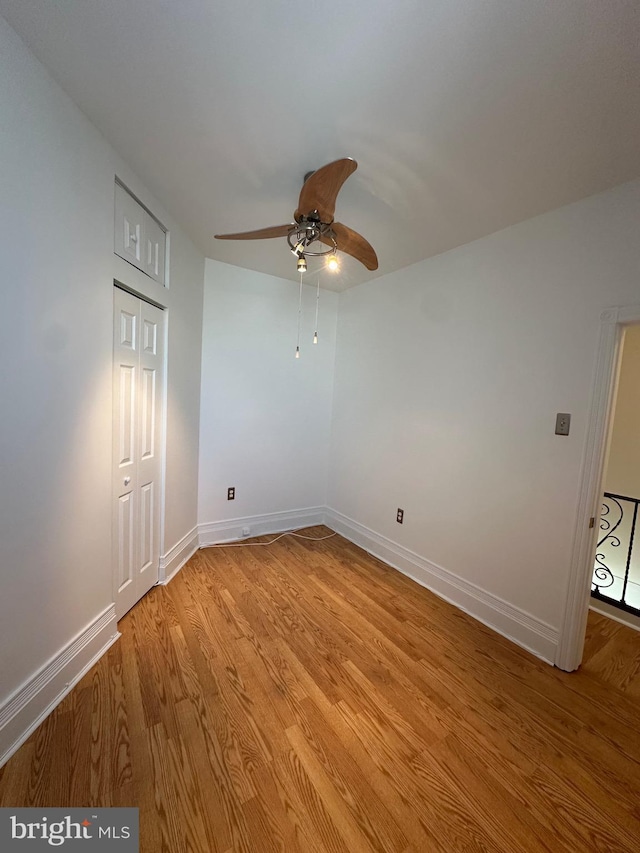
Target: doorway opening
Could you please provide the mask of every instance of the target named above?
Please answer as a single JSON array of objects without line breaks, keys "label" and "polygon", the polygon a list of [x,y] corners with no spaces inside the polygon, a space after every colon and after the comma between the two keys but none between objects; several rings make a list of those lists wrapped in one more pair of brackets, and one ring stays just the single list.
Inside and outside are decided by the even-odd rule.
[{"label": "doorway opening", "polygon": [[623,341],[626,328],[640,324],[640,304],[606,309],[601,315],[600,332],[590,408],[587,418],[587,432],[583,460],[565,610],[560,628],[555,663],[559,668],[569,672],[578,668],[582,660],[594,572],[594,557],[596,546],[605,531],[600,531],[600,520],[603,514],[602,501],[605,464]]},{"label": "doorway opening", "polygon": [[591,608],[604,615],[616,619],[640,631],[640,324],[632,324],[623,329],[614,395],[612,405],[602,485],[602,506],[600,516],[596,521],[598,531],[591,591]]}]

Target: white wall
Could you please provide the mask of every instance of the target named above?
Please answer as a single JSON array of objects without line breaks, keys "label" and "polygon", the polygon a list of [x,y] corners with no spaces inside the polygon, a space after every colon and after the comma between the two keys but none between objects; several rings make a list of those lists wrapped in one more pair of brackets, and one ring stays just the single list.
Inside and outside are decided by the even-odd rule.
[{"label": "white wall", "polygon": [[101,136],[0,18],[0,345],[2,349],[0,440],[0,567],[2,590],[0,598],[0,712],[8,697],[113,602],[111,554],[111,388],[113,275],[128,276],[131,266],[113,256],[113,179],[116,172],[171,230],[171,287],[167,294],[169,314],[167,507],[164,546],[166,551],[196,525],[201,312],[204,260]]},{"label": "white wall", "polygon": [[[329,505],[339,514],[368,529],[384,543],[397,543],[408,560],[430,563],[425,578],[442,568],[456,599],[455,584],[519,621],[532,615],[534,628],[554,639],[564,608],[588,409],[602,309],[640,302],[640,182],[633,182],[347,291],[340,298],[330,468]],[[570,437],[554,436],[555,412],[570,412],[573,417]],[[396,507],[406,510],[403,527],[395,522]]]},{"label": "white wall", "polygon": [[605,491],[629,497],[640,498],[640,325],[634,325],[625,330],[618,384],[604,487]]},{"label": "white wall", "polygon": [[[313,345],[316,289],[306,284],[303,289],[303,315],[300,359],[295,359],[299,286],[295,283],[207,259],[206,263],[203,329],[199,497],[199,522],[226,530],[225,521],[325,505],[326,498],[327,456],[330,426],[335,340],[337,293],[321,290],[318,345]],[[226,501],[227,487],[236,487],[236,500]]]}]

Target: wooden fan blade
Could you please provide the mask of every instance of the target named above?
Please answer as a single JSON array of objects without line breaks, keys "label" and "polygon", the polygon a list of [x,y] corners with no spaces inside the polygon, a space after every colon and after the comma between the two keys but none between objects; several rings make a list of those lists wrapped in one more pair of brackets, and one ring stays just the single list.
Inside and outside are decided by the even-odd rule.
[{"label": "wooden fan blade", "polygon": [[296,227],[294,223],[269,227],[252,231],[228,234],[220,234],[214,235],[216,239],[237,240],[248,240],[274,238],[287,236],[292,229]]},{"label": "wooden fan blade", "polygon": [[343,158],[332,162],[318,169],[306,180],[301,190],[297,209],[294,215],[295,221],[299,222],[301,217],[306,216],[317,209],[321,223],[332,223],[334,214],[336,199],[339,191],[346,180],[357,169],[357,162],[351,158]]},{"label": "wooden fan blade", "polygon": [[[334,233],[338,250],[347,253],[363,264],[368,270],[376,270],[378,267],[378,260],[375,251],[365,238],[348,227],[340,223],[333,223],[331,227]],[[334,245],[332,240],[329,236],[324,236],[319,239],[327,245]]]}]

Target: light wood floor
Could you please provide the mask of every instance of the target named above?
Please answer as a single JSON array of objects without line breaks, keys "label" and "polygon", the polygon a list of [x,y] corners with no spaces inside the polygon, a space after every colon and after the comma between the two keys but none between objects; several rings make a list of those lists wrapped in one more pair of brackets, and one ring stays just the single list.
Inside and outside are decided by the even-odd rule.
[{"label": "light wood floor", "polygon": [[[585,663],[579,673],[566,674],[547,666],[339,537],[316,543],[286,537],[270,547],[201,550],[168,586],[156,588],[120,622],[122,637],[0,772],[0,806],[139,806],[143,853],[226,852],[405,851],[424,853],[548,851],[552,853],[637,852],[640,848],[640,634],[591,613]],[[326,528],[314,528],[309,535],[326,535]]]}]

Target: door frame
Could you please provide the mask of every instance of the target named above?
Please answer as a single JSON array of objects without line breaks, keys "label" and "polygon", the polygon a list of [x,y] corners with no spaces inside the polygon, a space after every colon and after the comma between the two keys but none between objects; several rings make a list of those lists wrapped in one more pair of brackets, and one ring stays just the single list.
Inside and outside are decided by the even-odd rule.
[{"label": "door frame", "polygon": [[[157,585],[163,583],[167,571],[164,567],[165,540],[166,488],[167,443],[168,386],[169,333],[170,311],[165,299],[157,299],[142,290],[128,284],[119,277],[113,277],[113,287],[125,291],[133,296],[162,310],[164,315],[164,342],[162,393],[163,397],[163,407],[161,415],[160,442],[161,459],[160,470],[159,495],[159,560]],[[116,585],[116,579],[114,570],[113,579],[115,597]],[[112,566],[116,564],[112,551]],[[112,549],[116,546],[116,542],[112,542]],[[162,287],[163,292],[168,288]],[[150,283],[157,286],[156,282]]]},{"label": "door frame", "polygon": [[640,323],[640,304],[610,308],[601,313],[598,347],[588,415],[586,439],[581,468],[581,478],[565,608],[559,634],[555,665],[568,672],[578,668],[582,661],[589,605],[594,553],[598,527],[589,528],[589,518],[599,519],[606,455],[615,394],[623,331],[626,326]]}]

